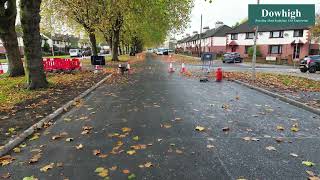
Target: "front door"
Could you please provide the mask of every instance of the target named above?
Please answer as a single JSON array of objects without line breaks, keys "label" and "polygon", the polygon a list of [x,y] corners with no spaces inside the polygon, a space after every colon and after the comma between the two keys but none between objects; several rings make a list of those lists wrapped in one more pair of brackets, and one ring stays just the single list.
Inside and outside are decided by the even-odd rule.
[{"label": "front door", "polygon": [[231,49],[232,52],[236,52],[236,46],[232,46]]},{"label": "front door", "polygon": [[292,47],[294,47],[293,52],[293,59],[300,59],[300,48],[301,50],[300,44],[296,44]]}]

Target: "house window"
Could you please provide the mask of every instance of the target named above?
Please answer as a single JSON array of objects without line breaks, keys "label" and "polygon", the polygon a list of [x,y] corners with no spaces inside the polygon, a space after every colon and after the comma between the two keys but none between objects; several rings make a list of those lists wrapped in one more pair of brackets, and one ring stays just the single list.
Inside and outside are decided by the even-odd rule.
[{"label": "house window", "polygon": [[294,35],[292,36],[297,37],[303,37],[303,30],[294,30]]},{"label": "house window", "polygon": [[250,47],[252,47],[252,46],[245,46],[245,54],[248,54],[249,50]]},{"label": "house window", "polygon": [[270,45],[269,48],[269,54],[281,54],[282,52],[282,46],[280,45]]},{"label": "house window", "polygon": [[251,32],[250,33],[246,33],[246,39],[253,39],[255,34],[256,33]]},{"label": "house window", "polygon": [[270,38],[283,38],[283,31],[273,31],[271,32],[270,33]]},{"label": "house window", "polygon": [[238,34],[231,34],[231,40],[237,40],[238,38]]}]

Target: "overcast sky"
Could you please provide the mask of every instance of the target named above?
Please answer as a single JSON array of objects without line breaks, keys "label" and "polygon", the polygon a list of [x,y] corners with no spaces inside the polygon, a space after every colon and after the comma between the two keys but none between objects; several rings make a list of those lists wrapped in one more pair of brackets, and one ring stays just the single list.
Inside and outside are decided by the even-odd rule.
[{"label": "overcast sky", "polygon": [[[236,22],[240,21],[248,16],[248,4],[253,4],[257,3],[257,0],[213,0],[213,3],[206,2],[203,0],[195,0],[195,5],[192,11],[190,27],[181,35],[177,35],[176,38],[180,38],[187,33],[192,34],[193,31],[200,31],[200,26],[201,12],[203,15],[203,26],[208,26],[213,29],[216,21],[221,21],[225,24],[231,26],[235,24]],[[316,4],[316,12],[319,12],[320,4],[320,0],[260,0],[260,4],[302,4],[300,3],[307,4]]]}]

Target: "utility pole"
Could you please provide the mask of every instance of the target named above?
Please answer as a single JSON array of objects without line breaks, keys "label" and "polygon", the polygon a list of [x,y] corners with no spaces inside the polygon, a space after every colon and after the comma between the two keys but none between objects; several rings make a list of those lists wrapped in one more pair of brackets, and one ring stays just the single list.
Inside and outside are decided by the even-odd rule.
[{"label": "utility pole", "polygon": [[202,30],[202,13],[201,15],[201,24],[199,37],[200,41],[199,50],[199,57],[201,57],[201,50],[202,52],[201,47],[202,49],[201,45],[202,39],[201,40]]},{"label": "utility pole", "polygon": [[[256,26],[255,30],[254,43],[254,47],[253,45],[254,50],[252,60],[252,81],[255,81],[256,79],[256,68],[255,70],[256,66],[257,49],[257,45],[258,29],[260,27]],[[260,4],[260,0],[257,0],[257,4]]]}]

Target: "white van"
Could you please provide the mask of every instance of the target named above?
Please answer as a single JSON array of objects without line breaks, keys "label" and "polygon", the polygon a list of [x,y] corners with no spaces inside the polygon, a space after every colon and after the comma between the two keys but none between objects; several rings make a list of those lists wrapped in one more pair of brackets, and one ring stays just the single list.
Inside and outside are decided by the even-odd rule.
[{"label": "white van", "polygon": [[81,50],[79,49],[70,49],[69,52],[70,56],[73,57],[81,57],[82,55]]}]

